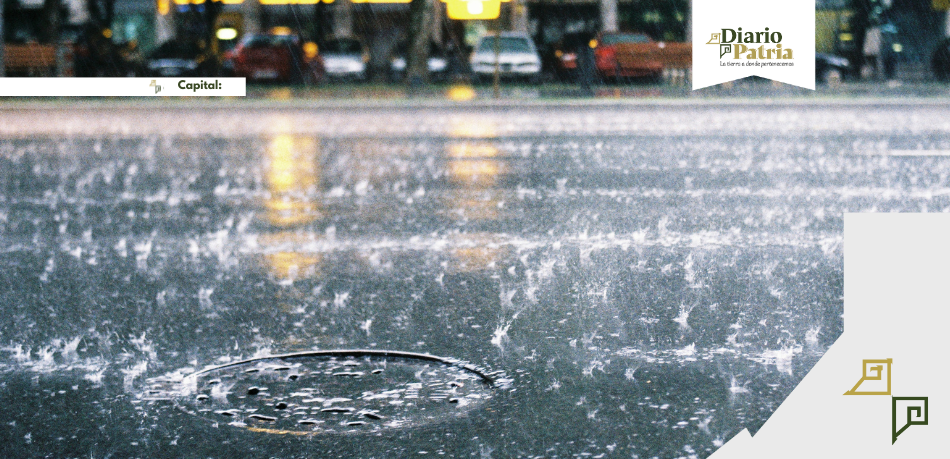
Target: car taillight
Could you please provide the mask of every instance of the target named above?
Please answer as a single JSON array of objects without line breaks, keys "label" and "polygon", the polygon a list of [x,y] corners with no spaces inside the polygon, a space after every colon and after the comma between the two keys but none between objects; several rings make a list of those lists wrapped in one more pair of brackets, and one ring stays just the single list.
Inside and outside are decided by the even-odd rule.
[{"label": "car taillight", "polygon": [[615,60],[616,50],[613,46],[601,46],[594,49],[595,55],[598,61],[607,60]]}]

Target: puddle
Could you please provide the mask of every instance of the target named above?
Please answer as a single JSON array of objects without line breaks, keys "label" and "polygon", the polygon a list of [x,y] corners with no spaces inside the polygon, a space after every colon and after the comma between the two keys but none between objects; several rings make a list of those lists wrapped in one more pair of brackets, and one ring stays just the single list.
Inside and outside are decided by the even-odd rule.
[{"label": "puddle", "polygon": [[386,429],[408,428],[455,419],[483,406],[505,382],[468,363],[430,355],[404,352],[368,350],[306,352],[251,359],[210,368],[180,378],[168,377],[152,379],[148,399],[169,399],[186,412],[213,422],[265,433],[299,435],[379,432]]}]

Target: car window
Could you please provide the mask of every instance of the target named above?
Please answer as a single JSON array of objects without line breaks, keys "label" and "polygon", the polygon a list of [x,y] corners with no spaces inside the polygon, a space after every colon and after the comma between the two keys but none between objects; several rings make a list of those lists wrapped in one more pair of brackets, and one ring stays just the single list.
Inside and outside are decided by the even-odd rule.
[{"label": "car window", "polygon": [[340,39],[328,41],[322,48],[322,51],[326,53],[336,53],[357,54],[362,53],[362,47],[359,41],[352,39]]},{"label": "car window", "polygon": [[[521,52],[530,53],[534,51],[527,39],[518,37],[501,37],[499,41],[498,46],[500,52]],[[478,52],[494,52],[496,37],[485,37],[480,42],[478,48]]]},{"label": "car window", "polygon": [[186,44],[175,42],[167,42],[158,47],[150,56],[153,59],[193,59],[201,53],[196,44]]}]

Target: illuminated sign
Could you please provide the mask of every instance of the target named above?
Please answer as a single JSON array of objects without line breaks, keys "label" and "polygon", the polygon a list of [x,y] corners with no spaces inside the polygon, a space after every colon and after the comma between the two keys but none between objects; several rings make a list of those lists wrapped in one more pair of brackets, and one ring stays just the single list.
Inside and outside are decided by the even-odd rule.
[{"label": "illuminated sign", "polygon": [[216,37],[220,40],[232,40],[236,38],[238,34],[237,30],[233,28],[228,27],[224,28],[218,29],[216,33]]},{"label": "illuminated sign", "polygon": [[[174,0],[174,3],[178,5],[183,5],[196,4],[194,5],[204,4],[206,0]],[[244,0],[217,0],[218,3],[229,4],[241,4]]]},{"label": "illuminated sign", "polygon": [[511,0],[441,0],[447,4],[447,14],[450,19],[467,20],[495,19],[499,17],[500,13],[500,3],[509,1]]}]

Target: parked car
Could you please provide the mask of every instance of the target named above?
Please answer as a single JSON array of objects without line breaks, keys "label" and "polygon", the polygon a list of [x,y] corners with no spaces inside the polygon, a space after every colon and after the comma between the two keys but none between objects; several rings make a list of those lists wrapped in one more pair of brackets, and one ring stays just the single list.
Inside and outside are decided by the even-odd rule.
[{"label": "parked car", "polygon": [[149,76],[162,77],[186,77],[213,76],[218,69],[214,58],[209,56],[209,53],[195,42],[170,41],[162,44],[149,55],[146,61],[146,71]]},{"label": "parked car", "polygon": [[307,51],[308,46],[302,42],[299,36],[291,34],[258,34],[245,36],[237,46],[226,54],[226,68],[232,68],[235,76],[244,77],[250,80],[298,83],[304,82],[311,83],[320,81],[324,75],[324,65],[318,53]]},{"label": "parked car", "polygon": [[360,81],[365,81],[368,75],[367,68],[369,57],[366,47],[358,40],[354,38],[339,38],[326,41],[321,47],[321,53],[327,77]]},{"label": "parked car", "polygon": [[600,75],[606,79],[614,79],[636,77],[647,77],[653,79],[658,79],[662,76],[663,62],[655,58],[655,51],[661,46],[644,33],[630,32],[615,32],[613,33],[601,33],[595,40],[595,64]]},{"label": "parked car", "polygon": [[504,32],[499,35],[492,34],[481,37],[470,57],[470,62],[475,81],[484,81],[492,78],[496,68],[496,46],[498,68],[501,78],[519,78],[534,83],[540,82],[541,68],[541,59],[533,42],[527,34],[516,32]]},{"label": "parked car", "polygon": [[822,53],[816,53],[816,63],[815,67],[816,75],[816,82],[821,83],[827,83],[835,80],[840,81],[844,76],[848,74],[850,67],[849,60],[843,57],[835,55]]},{"label": "parked car", "polygon": [[[430,80],[438,81],[445,80],[449,70],[447,53],[444,49],[434,42],[430,42],[428,54],[427,65]],[[404,80],[407,63],[406,57],[409,44],[406,42],[402,42],[396,48],[390,61],[389,77],[391,81],[397,82]]]},{"label": "parked car", "polygon": [[595,35],[588,32],[566,33],[562,38],[553,44],[543,58],[546,62],[545,66],[550,70],[559,81],[575,81],[577,76],[579,61],[578,51],[583,47],[589,47]]}]

